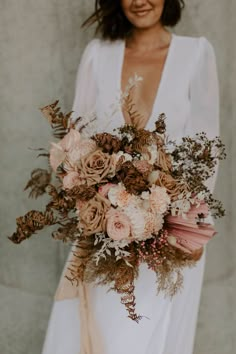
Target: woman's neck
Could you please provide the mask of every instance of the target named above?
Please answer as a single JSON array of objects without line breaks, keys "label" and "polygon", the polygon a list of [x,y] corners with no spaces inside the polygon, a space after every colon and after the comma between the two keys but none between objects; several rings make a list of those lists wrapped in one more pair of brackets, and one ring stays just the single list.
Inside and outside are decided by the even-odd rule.
[{"label": "woman's neck", "polygon": [[134,49],[138,51],[148,51],[164,47],[170,43],[171,35],[172,34],[161,25],[160,24],[153,27],[146,29],[142,29],[134,28],[131,35],[126,41],[126,47]]}]

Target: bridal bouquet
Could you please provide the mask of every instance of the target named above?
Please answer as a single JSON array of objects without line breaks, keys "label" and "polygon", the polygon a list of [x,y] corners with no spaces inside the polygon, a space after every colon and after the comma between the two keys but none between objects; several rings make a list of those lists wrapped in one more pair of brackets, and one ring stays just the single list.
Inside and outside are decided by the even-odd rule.
[{"label": "bridal bouquet", "polygon": [[63,115],[56,102],[41,109],[44,115],[48,119],[59,142],[51,144],[50,152],[42,150],[40,155],[47,157],[50,163],[50,170],[37,169],[32,172],[32,176],[25,189],[31,188],[30,196],[37,197],[46,193],[51,197],[44,211],[30,211],[24,216],[17,218],[17,228],[10,240],[18,244],[46,226],[58,224],[58,229],[52,233],[53,238],[65,242],[73,242],[76,261],[70,265],[70,275],[67,280],[73,282],[84,282],[107,285],[120,294],[122,303],[126,306],[130,318],[136,321],[140,319],[135,310],[135,280],[138,276],[140,263],[146,263],[150,271],[155,271],[157,278],[157,290],[172,296],[180,289],[183,279],[181,271],[185,266],[193,267],[200,258],[204,246],[215,234],[215,228],[205,220],[210,211],[213,217],[220,217],[224,215],[224,210],[220,201],[215,200],[204,182],[213,175],[217,162],[225,157],[225,149],[219,137],[209,140],[204,132],[192,137],[183,137],[181,144],[169,141],[166,136],[165,114],[160,115],[156,122],[154,131],[139,129],[135,124],[122,126],[112,134],[105,132],[86,137],[82,134],[86,124],[76,130],[78,120],[71,124],[71,112]]}]

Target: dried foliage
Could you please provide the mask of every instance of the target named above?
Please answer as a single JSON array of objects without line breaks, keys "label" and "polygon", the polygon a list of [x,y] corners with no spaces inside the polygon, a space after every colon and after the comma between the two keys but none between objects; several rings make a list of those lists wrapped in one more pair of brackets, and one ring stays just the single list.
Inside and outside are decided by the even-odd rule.
[{"label": "dried foliage", "polygon": [[51,198],[50,202],[46,205],[46,210],[53,210],[51,209],[58,211],[64,218],[67,217],[68,213],[75,208],[75,199],[73,198],[68,197],[65,190],[57,190],[56,187],[51,184],[48,187],[48,195],[52,197]]},{"label": "dried foliage", "polygon": [[62,113],[60,107],[58,107],[59,100],[56,100],[55,102],[40,109],[43,114],[50,124],[53,129],[53,134],[56,138],[61,139],[67,134],[68,130],[68,128],[71,116],[73,112],[72,111],[66,114]]},{"label": "dried foliage", "polygon": [[94,186],[81,185],[79,186],[75,186],[71,189],[67,189],[66,192],[68,197],[73,199],[76,200],[87,201],[93,198],[96,194],[96,190]]},{"label": "dried foliage", "polygon": [[31,211],[30,211],[25,215],[16,219],[17,226],[17,230],[15,231],[11,237],[8,237],[12,242],[18,244],[25,240],[29,238],[38,231],[43,229],[46,226],[48,226],[56,224],[56,220],[54,217],[53,213],[49,211],[47,211],[43,213],[38,211],[33,210]]},{"label": "dried foliage", "polygon": [[51,180],[51,173],[44,169],[36,168],[38,169],[34,169],[31,174],[31,178],[28,182],[24,190],[27,190],[29,187],[31,190],[29,196],[29,197],[36,198],[46,193],[46,187],[50,184]]},{"label": "dried foliage", "polygon": [[123,106],[129,117],[130,123],[130,124],[137,129],[141,128],[140,127],[140,123],[143,119],[142,115],[135,109],[135,105],[131,96],[131,89],[124,98],[123,102]]},{"label": "dried foliage", "polygon": [[204,184],[215,172],[215,168],[218,162],[226,158],[225,146],[219,137],[211,140],[207,138],[206,133],[202,132],[203,133],[196,134],[195,137],[186,137],[182,138],[182,143],[178,144],[174,144],[174,150],[171,155],[174,162],[172,174],[175,179],[180,179],[185,180],[190,189],[196,193],[203,191],[205,196],[205,200],[212,210],[214,218],[224,216],[225,212],[221,202],[213,198],[212,194]]},{"label": "dried foliage", "polygon": [[112,154],[113,153],[117,153],[121,148],[121,142],[118,137],[117,137],[114,135],[106,133],[99,133],[101,134],[96,134],[93,138],[95,141],[98,147],[102,148],[102,150],[103,152]]},{"label": "dried foliage", "polygon": [[61,226],[55,231],[52,233],[52,237],[56,240],[59,240],[64,242],[65,243],[70,241],[72,242],[76,240],[78,233],[78,222],[77,218],[70,218],[70,220],[66,223],[64,224],[60,223]]},{"label": "dried foliage", "polygon": [[148,190],[149,185],[148,181],[144,178],[142,173],[140,173],[136,167],[129,161],[123,163],[120,167],[120,169],[116,171],[116,176],[120,182],[121,181],[122,181],[127,191],[132,194],[137,195],[141,194],[144,191]]}]

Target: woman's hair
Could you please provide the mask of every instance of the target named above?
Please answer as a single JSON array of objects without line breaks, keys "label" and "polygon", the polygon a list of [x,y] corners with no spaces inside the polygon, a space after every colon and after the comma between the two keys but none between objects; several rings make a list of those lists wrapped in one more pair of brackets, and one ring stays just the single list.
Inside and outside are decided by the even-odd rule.
[{"label": "woman's hair", "polygon": [[[128,20],[124,14],[119,0],[96,0],[95,5],[95,10],[93,14],[84,22],[82,26],[91,25],[97,22],[97,28],[96,32],[101,32],[103,38],[113,40],[126,38],[130,34],[132,30],[133,26]],[[163,26],[168,26],[173,27],[180,21],[181,17],[181,12],[185,5],[183,0],[165,0],[163,12],[161,18],[161,22]]]}]

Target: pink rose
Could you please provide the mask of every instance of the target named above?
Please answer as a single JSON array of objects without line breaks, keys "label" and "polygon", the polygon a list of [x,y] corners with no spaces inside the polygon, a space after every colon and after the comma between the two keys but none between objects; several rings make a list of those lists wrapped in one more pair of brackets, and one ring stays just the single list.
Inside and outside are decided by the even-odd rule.
[{"label": "pink rose", "polygon": [[87,201],[82,206],[79,212],[80,219],[79,223],[79,227],[83,227],[83,232],[85,236],[89,236],[98,232],[102,232],[105,231],[106,215],[106,214],[110,207],[110,203],[108,200],[97,193],[93,198]]},{"label": "pink rose", "polygon": [[109,197],[108,196],[108,193],[110,189],[111,188],[117,185],[111,183],[107,183],[107,184],[100,186],[98,190],[98,193],[104,197],[105,198]]},{"label": "pink rose", "polygon": [[124,214],[124,213],[117,210],[113,208],[111,208],[106,214],[106,229],[108,236],[114,240],[118,241],[129,238],[131,233],[131,226],[129,217]]}]

